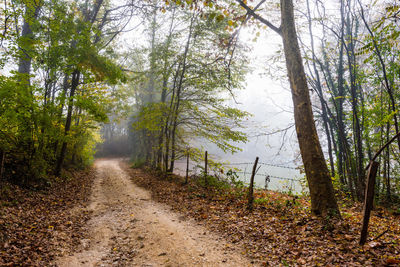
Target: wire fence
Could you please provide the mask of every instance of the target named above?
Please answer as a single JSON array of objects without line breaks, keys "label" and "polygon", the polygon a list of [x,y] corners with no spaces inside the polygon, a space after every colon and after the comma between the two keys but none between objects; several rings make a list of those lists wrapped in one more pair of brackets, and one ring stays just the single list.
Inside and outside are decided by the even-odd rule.
[{"label": "wire fence", "polygon": [[[258,165],[285,169],[299,171],[299,168],[281,165],[268,163],[260,162],[258,162]],[[275,176],[268,173],[258,173],[257,171],[256,176],[267,176],[271,178],[283,180],[295,181],[299,181],[299,179],[285,177]],[[254,162],[240,162],[236,163],[223,163],[220,165],[226,167],[231,166],[239,166],[244,165],[249,166],[253,166]],[[252,173],[244,171],[238,171],[237,174],[249,175],[253,174]]]},{"label": "wire fence", "polygon": [[[262,176],[267,177],[267,176],[271,178],[279,179],[284,180],[296,181],[300,181],[299,179],[283,177],[276,176],[265,173],[256,173],[255,176]],[[250,175],[253,173],[247,172],[235,172],[238,174]]]},{"label": "wire fence", "polygon": [[[300,175],[300,168],[299,168],[277,164],[262,162],[259,161],[255,176],[255,186],[261,188],[266,188],[278,191],[290,191],[300,193],[303,191]],[[231,162],[218,164],[217,167],[212,172],[210,167],[210,173],[219,176],[230,169],[236,174],[238,179],[245,183],[248,183],[252,174],[251,171],[254,165],[254,162]],[[190,169],[190,174],[196,173],[205,167],[197,162],[196,165],[192,165]],[[280,175],[283,173],[287,175]],[[186,165],[184,169],[186,170]],[[183,173],[183,168],[181,170]]]},{"label": "wire fence", "polygon": [[[299,168],[287,166],[282,165],[274,164],[259,162],[258,165],[261,165],[275,167],[287,169],[298,170]],[[255,163],[251,162],[240,162],[238,163],[224,163],[220,165],[224,166],[228,166],[243,165],[252,165]]]}]

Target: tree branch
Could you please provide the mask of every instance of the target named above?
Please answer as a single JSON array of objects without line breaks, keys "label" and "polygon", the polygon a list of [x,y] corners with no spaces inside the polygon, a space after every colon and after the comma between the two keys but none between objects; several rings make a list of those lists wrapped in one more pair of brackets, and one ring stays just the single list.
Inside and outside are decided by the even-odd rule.
[{"label": "tree branch", "polygon": [[[256,11],[252,9],[248,6],[241,0],[236,0],[239,4],[241,6],[246,10],[248,14],[249,14],[253,17],[261,22],[273,30],[280,35],[281,35],[281,27],[277,27],[270,22],[254,12]],[[259,6],[258,4],[257,8]]]}]

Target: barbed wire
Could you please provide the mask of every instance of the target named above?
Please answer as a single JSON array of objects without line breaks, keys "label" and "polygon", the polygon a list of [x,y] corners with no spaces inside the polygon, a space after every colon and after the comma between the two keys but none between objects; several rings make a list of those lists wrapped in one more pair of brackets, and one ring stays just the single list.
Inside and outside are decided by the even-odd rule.
[{"label": "barbed wire", "polygon": [[220,165],[225,166],[239,165],[243,165],[252,164],[254,163],[244,162],[242,163],[223,163]]},{"label": "barbed wire", "polygon": [[[264,174],[256,174],[256,176],[270,176],[268,177],[278,179],[285,180],[296,181],[300,181],[300,179],[290,178],[284,177],[280,177],[267,174],[263,173]],[[244,172],[244,171],[242,172],[235,172],[238,174],[250,175],[253,173],[248,172]]]},{"label": "barbed wire", "polygon": [[298,170],[298,169],[299,168],[286,166],[274,164],[264,163],[260,162],[262,163],[258,163],[258,164],[263,165],[276,167],[289,169]]},{"label": "barbed wire", "polygon": [[[251,175],[253,173],[249,172],[246,172],[247,166],[248,165],[252,165],[255,163],[253,162],[238,162],[234,163],[223,163],[219,165],[224,166],[229,166],[246,165],[246,169],[245,167],[243,172],[243,167],[237,169],[241,170],[235,173],[237,174]],[[300,179],[276,176],[268,174],[269,173],[256,173],[255,176],[268,176],[275,179],[286,180],[300,182]],[[289,169],[295,170],[299,170],[298,168],[280,165],[261,162],[257,163],[260,165],[257,170],[258,171],[261,166],[261,165]]]},{"label": "barbed wire", "polygon": [[[262,165],[275,167],[289,169],[297,170],[299,169],[295,167],[291,167],[282,165],[274,164],[260,162],[257,164]],[[240,165],[244,165],[255,164],[252,162],[240,162],[238,163],[224,163],[220,165],[225,166],[229,166]]]}]

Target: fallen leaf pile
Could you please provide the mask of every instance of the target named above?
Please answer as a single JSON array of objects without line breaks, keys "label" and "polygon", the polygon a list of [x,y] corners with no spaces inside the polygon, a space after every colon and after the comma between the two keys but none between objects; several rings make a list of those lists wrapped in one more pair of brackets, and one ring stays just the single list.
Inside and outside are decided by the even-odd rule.
[{"label": "fallen leaf pile", "polygon": [[361,224],[362,214],[360,205],[340,203],[343,220],[323,220],[310,215],[310,209],[309,200],[305,198],[296,198],[272,191],[256,190],[254,210],[250,213],[246,209],[246,192],[242,189],[205,188],[192,181],[187,185],[182,185],[182,178],[175,176],[166,178],[136,169],[131,169],[130,172],[133,182],[151,191],[154,198],[171,206],[173,210],[203,222],[212,230],[222,233],[232,245],[243,247],[243,254],[247,255],[255,264],[265,266],[400,266],[400,217],[393,215],[382,209],[374,211],[370,222],[368,243],[362,247],[358,245]]},{"label": "fallen leaf pile", "polygon": [[76,172],[70,172],[66,181],[57,181],[46,190],[33,191],[9,184],[3,184],[3,193],[0,197],[0,266],[50,266],[55,257],[74,250],[80,243],[83,234],[83,226],[90,216],[83,208],[87,202],[94,176],[92,170]]}]

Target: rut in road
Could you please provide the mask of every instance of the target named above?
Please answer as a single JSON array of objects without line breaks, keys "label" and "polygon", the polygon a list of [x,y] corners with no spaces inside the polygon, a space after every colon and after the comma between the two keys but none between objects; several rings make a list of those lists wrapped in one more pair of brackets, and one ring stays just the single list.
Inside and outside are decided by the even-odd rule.
[{"label": "rut in road", "polygon": [[173,212],[165,206],[152,200],[149,192],[133,184],[128,175],[120,166],[121,161],[108,159],[95,161],[96,177],[88,209],[92,211],[92,216],[88,223],[89,239],[82,240],[83,250],[74,254],[57,259],[56,265],[61,267],[70,266],[199,266],[250,266],[249,261],[240,254],[237,249],[230,247],[223,238],[209,232],[202,226],[197,224],[193,221],[184,221],[178,214]]}]

